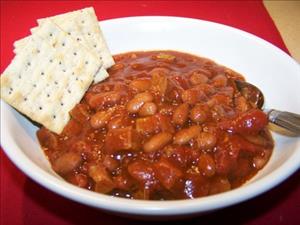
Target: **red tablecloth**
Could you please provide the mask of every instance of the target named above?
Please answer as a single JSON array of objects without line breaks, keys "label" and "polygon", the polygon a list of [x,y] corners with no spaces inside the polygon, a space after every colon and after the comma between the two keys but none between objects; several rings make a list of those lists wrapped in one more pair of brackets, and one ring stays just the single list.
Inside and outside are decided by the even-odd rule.
[{"label": "red tablecloth", "polygon": [[[197,18],[226,24],[252,33],[272,43],[287,52],[287,50],[277,30],[261,1],[211,1],[207,2],[197,1],[107,1],[103,2],[81,1],[25,1],[21,2],[13,1],[1,1],[1,73],[13,57],[13,42],[18,39],[29,34],[29,29],[36,25],[36,19],[90,6],[94,7],[100,20],[119,17],[145,15],[165,15]],[[9,161],[1,150],[1,190],[0,224],[5,225],[23,224],[40,225],[92,224],[96,223],[103,224],[150,224],[154,222],[141,222],[109,215],[103,212],[73,202],[63,198],[43,188],[28,178]],[[282,224],[287,225],[300,224],[300,173],[299,171],[282,184],[270,191],[259,197],[241,204],[206,215],[179,222],[186,224],[248,224]]]}]

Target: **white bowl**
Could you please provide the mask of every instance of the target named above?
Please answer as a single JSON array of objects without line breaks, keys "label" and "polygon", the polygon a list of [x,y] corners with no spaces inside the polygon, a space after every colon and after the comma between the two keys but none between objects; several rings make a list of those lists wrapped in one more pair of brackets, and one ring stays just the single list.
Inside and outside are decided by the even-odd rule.
[{"label": "white bowl", "polygon": [[[169,49],[187,52],[212,59],[217,62],[231,68],[244,75],[247,80],[255,84],[263,90],[266,100],[266,107],[290,111],[300,114],[300,96],[299,92],[300,76],[300,67],[291,57],[273,45],[251,34],[226,26],[210,22],[193,19],[170,17],[132,17],[104,21],[100,23],[109,46],[113,54],[130,51],[165,49]],[[192,200],[160,201],[147,201],[116,198],[82,189],[67,183],[53,172],[38,143],[35,133],[38,128],[1,100],[1,144],[6,154],[24,173],[43,186],[65,197],[87,205],[117,213],[143,216],[178,216],[196,213],[202,213],[218,209],[235,204],[254,197],[270,189],[286,179],[300,167],[300,138],[283,137],[274,133],[275,145],[274,152],[268,164],[252,179],[241,187],[224,193]]]}]

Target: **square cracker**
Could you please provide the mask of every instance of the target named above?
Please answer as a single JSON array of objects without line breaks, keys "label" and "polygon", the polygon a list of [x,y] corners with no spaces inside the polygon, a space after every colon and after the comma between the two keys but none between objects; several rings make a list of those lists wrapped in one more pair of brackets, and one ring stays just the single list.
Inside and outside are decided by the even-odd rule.
[{"label": "square cracker", "polygon": [[72,39],[67,33],[63,32],[60,28],[50,21],[46,21],[41,27],[30,39],[22,51],[17,54],[1,76],[1,97],[8,103],[33,120],[43,125],[50,130],[56,133],[61,133],[70,118],[69,112],[81,99],[93,80],[94,75],[101,66],[101,61],[80,44]]},{"label": "square cracker", "polygon": [[[102,33],[96,16],[93,7],[83,9],[55,16],[41,19],[38,20],[39,26],[49,19],[51,20],[59,26],[72,37],[77,41],[81,43],[96,55],[99,56],[103,63],[104,68],[101,69],[95,78],[95,82],[99,82],[108,77],[108,75],[105,69],[110,67],[115,63],[111,55]],[[24,45],[28,39],[26,37],[14,43],[15,48],[14,52],[17,54],[18,52]],[[32,28],[31,30],[33,34],[39,29],[37,28]]]}]

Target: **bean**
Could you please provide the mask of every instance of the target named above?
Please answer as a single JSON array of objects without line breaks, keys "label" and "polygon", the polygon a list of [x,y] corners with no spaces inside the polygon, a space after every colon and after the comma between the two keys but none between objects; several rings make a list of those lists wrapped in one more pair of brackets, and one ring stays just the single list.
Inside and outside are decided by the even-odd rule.
[{"label": "bean", "polygon": [[204,123],[206,121],[207,117],[207,115],[205,111],[204,111],[202,106],[199,105],[195,105],[197,106],[193,107],[190,113],[190,119],[194,122],[200,124]]},{"label": "bean", "polygon": [[216,171],[215,163],[213,158],[208,154],[201,154],[199,158],[198,165],[198,167],[203,176],[210,177],[214,175]]},{"label": "bean", "polygon": [[141,79],[139,80],[133,80],[129,85],[129,87],[138,92],[142,92],[147,90],[150,89],[151,85],[151,80]]},{"label": "bean", "polygon": [[183,129],[177,132],[174,137],[174,144],[177,144],[182,145],[188,143],[188,142],[199,134],[200,131],[201,133],[201,128],[199,126],[195,125],[188,128],[184,129]]},{"label": "bean", "polygon": [[209,78],[205,75],[200,73],[195,72],[191,75],[190,80],[191,84],[194,85],[200,84],[203,83],[207,83],[208,79]]},{"label": "bean", "polygon": [[155,103],[151,102],[148,102],[144,104],[140,109],[138,113],[139,113],[139,116],[149,116],[154,115],[157,111],[157,107]]},{"label": "bean", "polygon": [[212,84],[216,87],[223,87],[227,85],[227,80],[228,80],[226,76],[223,74],[219,74],[215,76],[212,80]]},{"label": "bean", "polygon": [[211,133],[205,132],[200,132],[202,133],[198,134],[197,138],[196,141],[197,139],[198,148],[206,150],[209,149],[213,148],[216,144],[217,139],[215,135]]},{"label": "bean", "polygon": [[100,111],[96,113],[91,117],[90,124],[94,129],[97,129],[105,127],[106,125],[109,121],[112,115],[110,112],[104,111]]},{"label": "bean", "polygon": [[173,114],[172,119],[174,123],[174,124],[182,126],[187,120],[188,118],[189,109],[189,105],[186,103],[182,103],[184,104],[179,105],[175,110]]},{"label": "bean", "polygon": [[53,170],[60,174],[66,174],[70,172],[76,168],[81,164],[82,160],[80,154],[75,152],[67,152],[63,154],[53,162]]},{"label": "bean", "polygon": [[162,148],[169,143],[172,139],[172,134],[171,134],[167,132],[163,132],[155,135],[149,140],[144,144],[143,148],[145,152],[151,152],[156,151]]},{"label": "bean", "polygon": [[128,112],[133,113],[137,113],[141,107],[142,107],[144,103],[148,102],[152,102],[153,101],[153,97],[150,93],[146,92],[142,92],[144,93],[137,94],[133,99],[129,101],[126,108]]}]

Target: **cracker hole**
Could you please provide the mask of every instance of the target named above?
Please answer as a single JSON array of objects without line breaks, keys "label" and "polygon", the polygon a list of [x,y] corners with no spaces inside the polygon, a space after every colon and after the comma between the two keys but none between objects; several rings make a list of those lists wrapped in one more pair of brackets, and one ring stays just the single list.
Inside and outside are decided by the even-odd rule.
[{"label": "cracker hole", "polygon": [[89,31],[88,33],[89,37],[91,34]]},{"label": "cracker hole", "polygon": [[95,48],[98,46],[95,44],[94,47]]},{"label": "cracker hole", "polygon": [[72,54],[76,56],[78,54],[75,52]]},{"label": "cracker hole", "polygon": [[86,66],[88,63],[88,61],[85,61]]},{"label": "cracker hole", "polygon": [[68,32],[68,35],[71,35],[71,32]]},{"label": "cracker hole", "polygon": [[62,106],[65,104],[62,102],[59,104]]},{"label": "cracker hole", "polygon": [[32,64],[29,62],[26,64],[29,66]]},{"label": "cracker hole", "polygon": [[66,72],[66,70],[64,69],[61,71]]},{"label": "cracker hole", "polygon": [[76,77],[76,81],[78,81],[78,77]]},{"label": "cracker hole", "polygon": [[51,59],[48,61],[51,63],[54,61]]},{"label": "cracker hole", "polygon": [[56,115],[53,115],[53,118],[56,119]]},{"label": "cracker hole", "polygon": [[71,94],[71,90],[70,89],[66,90],[69,91],[67,92]]},{"label": "cracker hole", "polygon": [[38,48],[37,53],[40,53],[40,50]]},{"label": "cracker hole", "polygon": [[85,23],[84,19],[83,21],[82,19],[81,23]]},{"label": "cracker hole", "polygon": [[35,84],[33,84],[33,87],[37,87],[37,85]]},{"label": "cracker hole", "polygon": [[8,93],[9,95],[13,93],[11,92],[10,90]]},{"label": "cracker hole", "polygon": [[59,65],[63,64],[61,63],[63,62],[59,61]]},{"label": "cracker hole", "polygon": [[48,35],[51,37],[54,35],[51,33]]},{"label": "cracker hole", "polygon": [[73,73],[72,71],[72,75],[75,75],[74,71]]},{"label": "cracker hole", "polygon": [[62,43],[62,46],[65,46],[65,43]]},{"label": "cracker hole", "polygon": [[50,96],[50,94],[47,94],[48,99]]},{"label": "cracker hole", "polygon": [[21,75],[19,75],[18,78],[21,79]]},{"label": "cracker hole", "polygon": [[44,72],[41,72],[41,75],[44,75]]},{"label": "cracker hole", "polygon": [[57,81],[53,82],[56,84],[54,85],[58,85],[58,82]]},{"label": "cracker hole", "polygon": [[39,109],[40,110],[44,109],[40,106]]},{"label": "cracker hole", "polygon": [[22,100],[27,101],[28,99],[26,97]]},{"label": "cracker hole", "polygon": [[77,41],[81,41],[81,39],[79,38],[77,38]]}]

